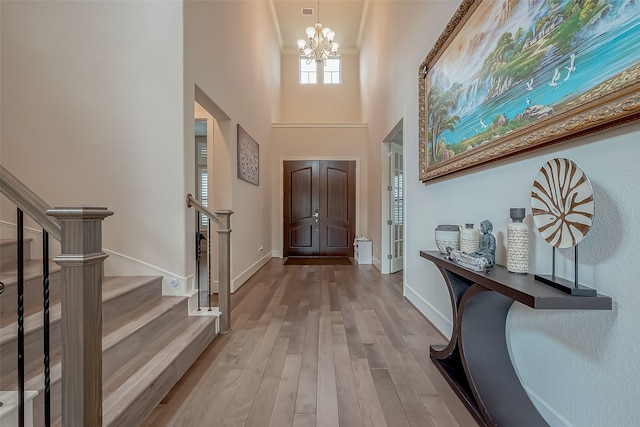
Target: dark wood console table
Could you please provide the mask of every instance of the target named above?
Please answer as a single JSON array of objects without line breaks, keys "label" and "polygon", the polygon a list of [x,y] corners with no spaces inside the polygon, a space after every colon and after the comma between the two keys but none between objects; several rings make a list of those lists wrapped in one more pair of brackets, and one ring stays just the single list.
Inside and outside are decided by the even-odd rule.
[{"label": "dark wood console table", "polygon": [[526,427],[531,426],[548,426],[529,398],[518,378],[508,353],[505,327],[507,314],[514,300],[535,309],[567,309],[612,310],[612,301],[610,297],[598,294],[594,297],[584,297],[572,296],[534,280],[533,274],[519,275],[510,273],[502,266],[494,266],[486,272],[472,271],[444,258],[438,251],[421,251],[420,256],[433,262],[442,274],[447,285],[452,304],[453,322],[452,336],[447,346],[431,346],[430,355],[433,362],[479,423],[484,426]]}]

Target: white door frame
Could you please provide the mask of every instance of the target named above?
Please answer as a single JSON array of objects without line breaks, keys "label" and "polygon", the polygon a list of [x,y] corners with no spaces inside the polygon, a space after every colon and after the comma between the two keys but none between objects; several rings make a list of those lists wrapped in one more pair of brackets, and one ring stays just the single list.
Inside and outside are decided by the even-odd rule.
[{"label": "white door frame", "polygon": [[277,231],[276,239],[277,243],[275,247],[280,249],[273,251],[273,257],[279,258],[283,258],[284,248],[283,234],[284,232],[284,212],[283,208],[284,198],[284,181],[283,177],[284,171],[284,161],[312,160],[326,160],[355,161],[356,165],[356,216],[355,233],[357,237],[361,232],[359,228],[361,223],[360,218],[360,164],[361,160],[359,156],[280,156],[279,161],[278,179],[279,197]]},{"label": "white door frame", "polygon": [[390,274],[391,270],[391,260],[388,258],[392,252],[391,230],[389,223],[391,220],[392,200],[390,188],[391,185],[390,168],[391,144],[397,144],[403,147],[403,119],[400,120],[383,140],[381,151],[381,210],[381,235],[380,258],[380,270],[382,274]]}]

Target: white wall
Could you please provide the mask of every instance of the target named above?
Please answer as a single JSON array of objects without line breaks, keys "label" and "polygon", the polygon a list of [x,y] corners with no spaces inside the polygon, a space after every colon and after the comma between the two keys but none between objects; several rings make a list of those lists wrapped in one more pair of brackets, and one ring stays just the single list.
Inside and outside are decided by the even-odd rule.
[{"label": "white wall", "polygon": [[[185,24],[184,83],[184,97],[185,139],[193,134],[193,106],[195,86],[199,87],[220,111],[212,113],[219,123],[219,134],[214,139],[214,172],[212,209],[231,209],[232,242],[231,277],[234,291],[271,257],[271,194],[270,133],[272,121],[277,120],[280,101],[280,55],[268,3],[263,1],[190,1],[184,3]],[[237,124],[241,125],[260,145],[260,185],[256,186],[237,178],[236,158],[237,150]],[[194,191],[193,172],[188,172],[184,191]],[[186,236],[192,236],[193,225],[188,222]],[[185,164],[185,170],[193,169],[193,164]],[[184,157],[193,158],[193,150]],[[188,151],[194,148],[185,146]]]},{"label": "white wall", "polygon": [[[0,2],[2,22],[1,162],[51,205],[104,205],[116,213],[105,221],[103,246],[108,250],[107,271],[111,274],[151,271],[176,278],[187,288],[195,269],[193,259],[194,214],[184,206],[186,193],[195,193],[194,152],[194,104],[196,84],[217,109],[216,186],[213,209],[232,209],[232,279],[236,287],[249,277],[271,254],[256,250],[259,241],[268,249],[271,244],[269,138],[272,121],[278,118],[280,91],[280,54],[267,1],[181,1]],[[236,178],[236,127],[239,122],[260,144],[261,180],[259,188]]]},{"label": "white wall", "polygon": [[321,83],[313,85],[299,84],[299,54],[282,54],[282,100],[280,121],[290,123],[355,123],[361,122],[361,116],[358,55],[352,54],[341,54],[341,84],[326,85]]},{"label": "white wall", "polygon": [[104,247],[180,274],[185,272],[184,227],[179,225],[185,222],[183,170],[182,7],[179,2],[96,2],[2,1],[2,28],[1,163],[49,203],[56,206],[75,205],[106,206],[116,213],[104,222]]},{"label": "white wall", "polygon": [[[421,249],[435,250],[434,231],[437,224],[475,222],[491,219],[498,242],[497,263],[505,263],[505,237],[510,207],[529,206],[531,184],[541,165],[553,157],[567,157],[578,163],[590,178],[596,197],[596,217],[590,233],[580,245],[580,282],[614,298],[613,311],[541,311],[515,304],[509,315],[507,336],[514,364],[528,392],[547,420],[554,426],[634,426],[640,424],[640,391],[633,380],[640,374],[640,336],[636,333],[640,319],[640,299],[634,289],[634,278],[640,276],[640,265],[635,261],[640,235],[640,221],[634,212],[639,210],[640,198],[631,178],[637,176],[640,151],[636,142],[640,134],[640,124],[634,124],[544,150],[428,185],[418,182],[418,164],[417,69],[457,6],[457,2],[395,2],[373,1],[370,5],[361,57],[362,64],[393,62],[395,67],[361,67],[364,120],[369,123],[370,137],[369,181],[379,181],[379,142],[383,139],[400,117],[404,117],[407,231],[404,294],[447,336],[451,330],[451,312],[449,298],[442,277],[432,264],[418,256]],[[550,272],[550,247],[532,230],[531,240],[530,271],[544,273]],[[572,277],[572,251],[558,254],[559,276]],[[369,195],[369,231],[374,237],[378,226],[371,214],[381,209],[375,192]],[[402,45],[402,52],[393,48]]]}]

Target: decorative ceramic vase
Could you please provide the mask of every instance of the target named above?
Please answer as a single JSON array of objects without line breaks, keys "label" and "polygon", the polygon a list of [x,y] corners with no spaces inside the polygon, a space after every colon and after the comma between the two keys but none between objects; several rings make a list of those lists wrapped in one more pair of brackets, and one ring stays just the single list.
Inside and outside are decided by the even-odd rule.
[{"label": "decorative ceramic vase", "polygon": [[512,220],[507,229],[507,270],[513,273],[526,274],[528,271],[528,255],[529,249],[528,230],[528,226],[522,222],[526,214],[525,208],[510,208],[510,216]]},{"label": "decorative ceramic vase", "polygon": [[474,224],[467,223],[463,229],[461,226],[460,237],[460,250],[465,253],[470,254],[474,252],[478,249],[480,236],[479,235],[478,230],[473,228]]},{"label": "decorative ceramic vase", "polygon": [[460,248],[460,230],[459,226],[455,225],[438,225],[435,230],[435,241],[440,253],[447,253],[446,247],[450,247],[457,250],[461,249]]}]

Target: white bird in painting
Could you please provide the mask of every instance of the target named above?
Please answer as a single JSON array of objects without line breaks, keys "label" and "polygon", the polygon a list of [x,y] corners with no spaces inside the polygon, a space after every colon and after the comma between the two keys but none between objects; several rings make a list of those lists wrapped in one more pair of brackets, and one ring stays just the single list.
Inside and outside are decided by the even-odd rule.
[{"label": "white bird in painting", "polygon": [[527,105],[530,105],[531,104],[531,100],[527,97],[525,99]]},{"label": "white bird in painting", "polygon": [[484,122],[483,119],[480,119],[480,124],[482,128],[487,128],[487,126]]},{"label": "white bird in painting", "polygon": [[526,82],[527,89],[528,91],[532,91],[533,89],[533,84],[534,80],[532,77],[531,80],[528,82]]},{"label": "white bird in painting", "polygon": [[573,72],[576,70],[575,63],[576,54],[572,54],[570,55],[571,61],[570,66],[568,67],[565,66],[564,68],[568,71],[564,81],[567,81],[570,77],[572,72]]},{"label": "white bird in painting", "polygon": [[552,79],[548,84],[552,87],[556,87],[557,86],[557,82],[560,77],[560,73],[558,68],[556,68],[555,71],[554,75]]}]

